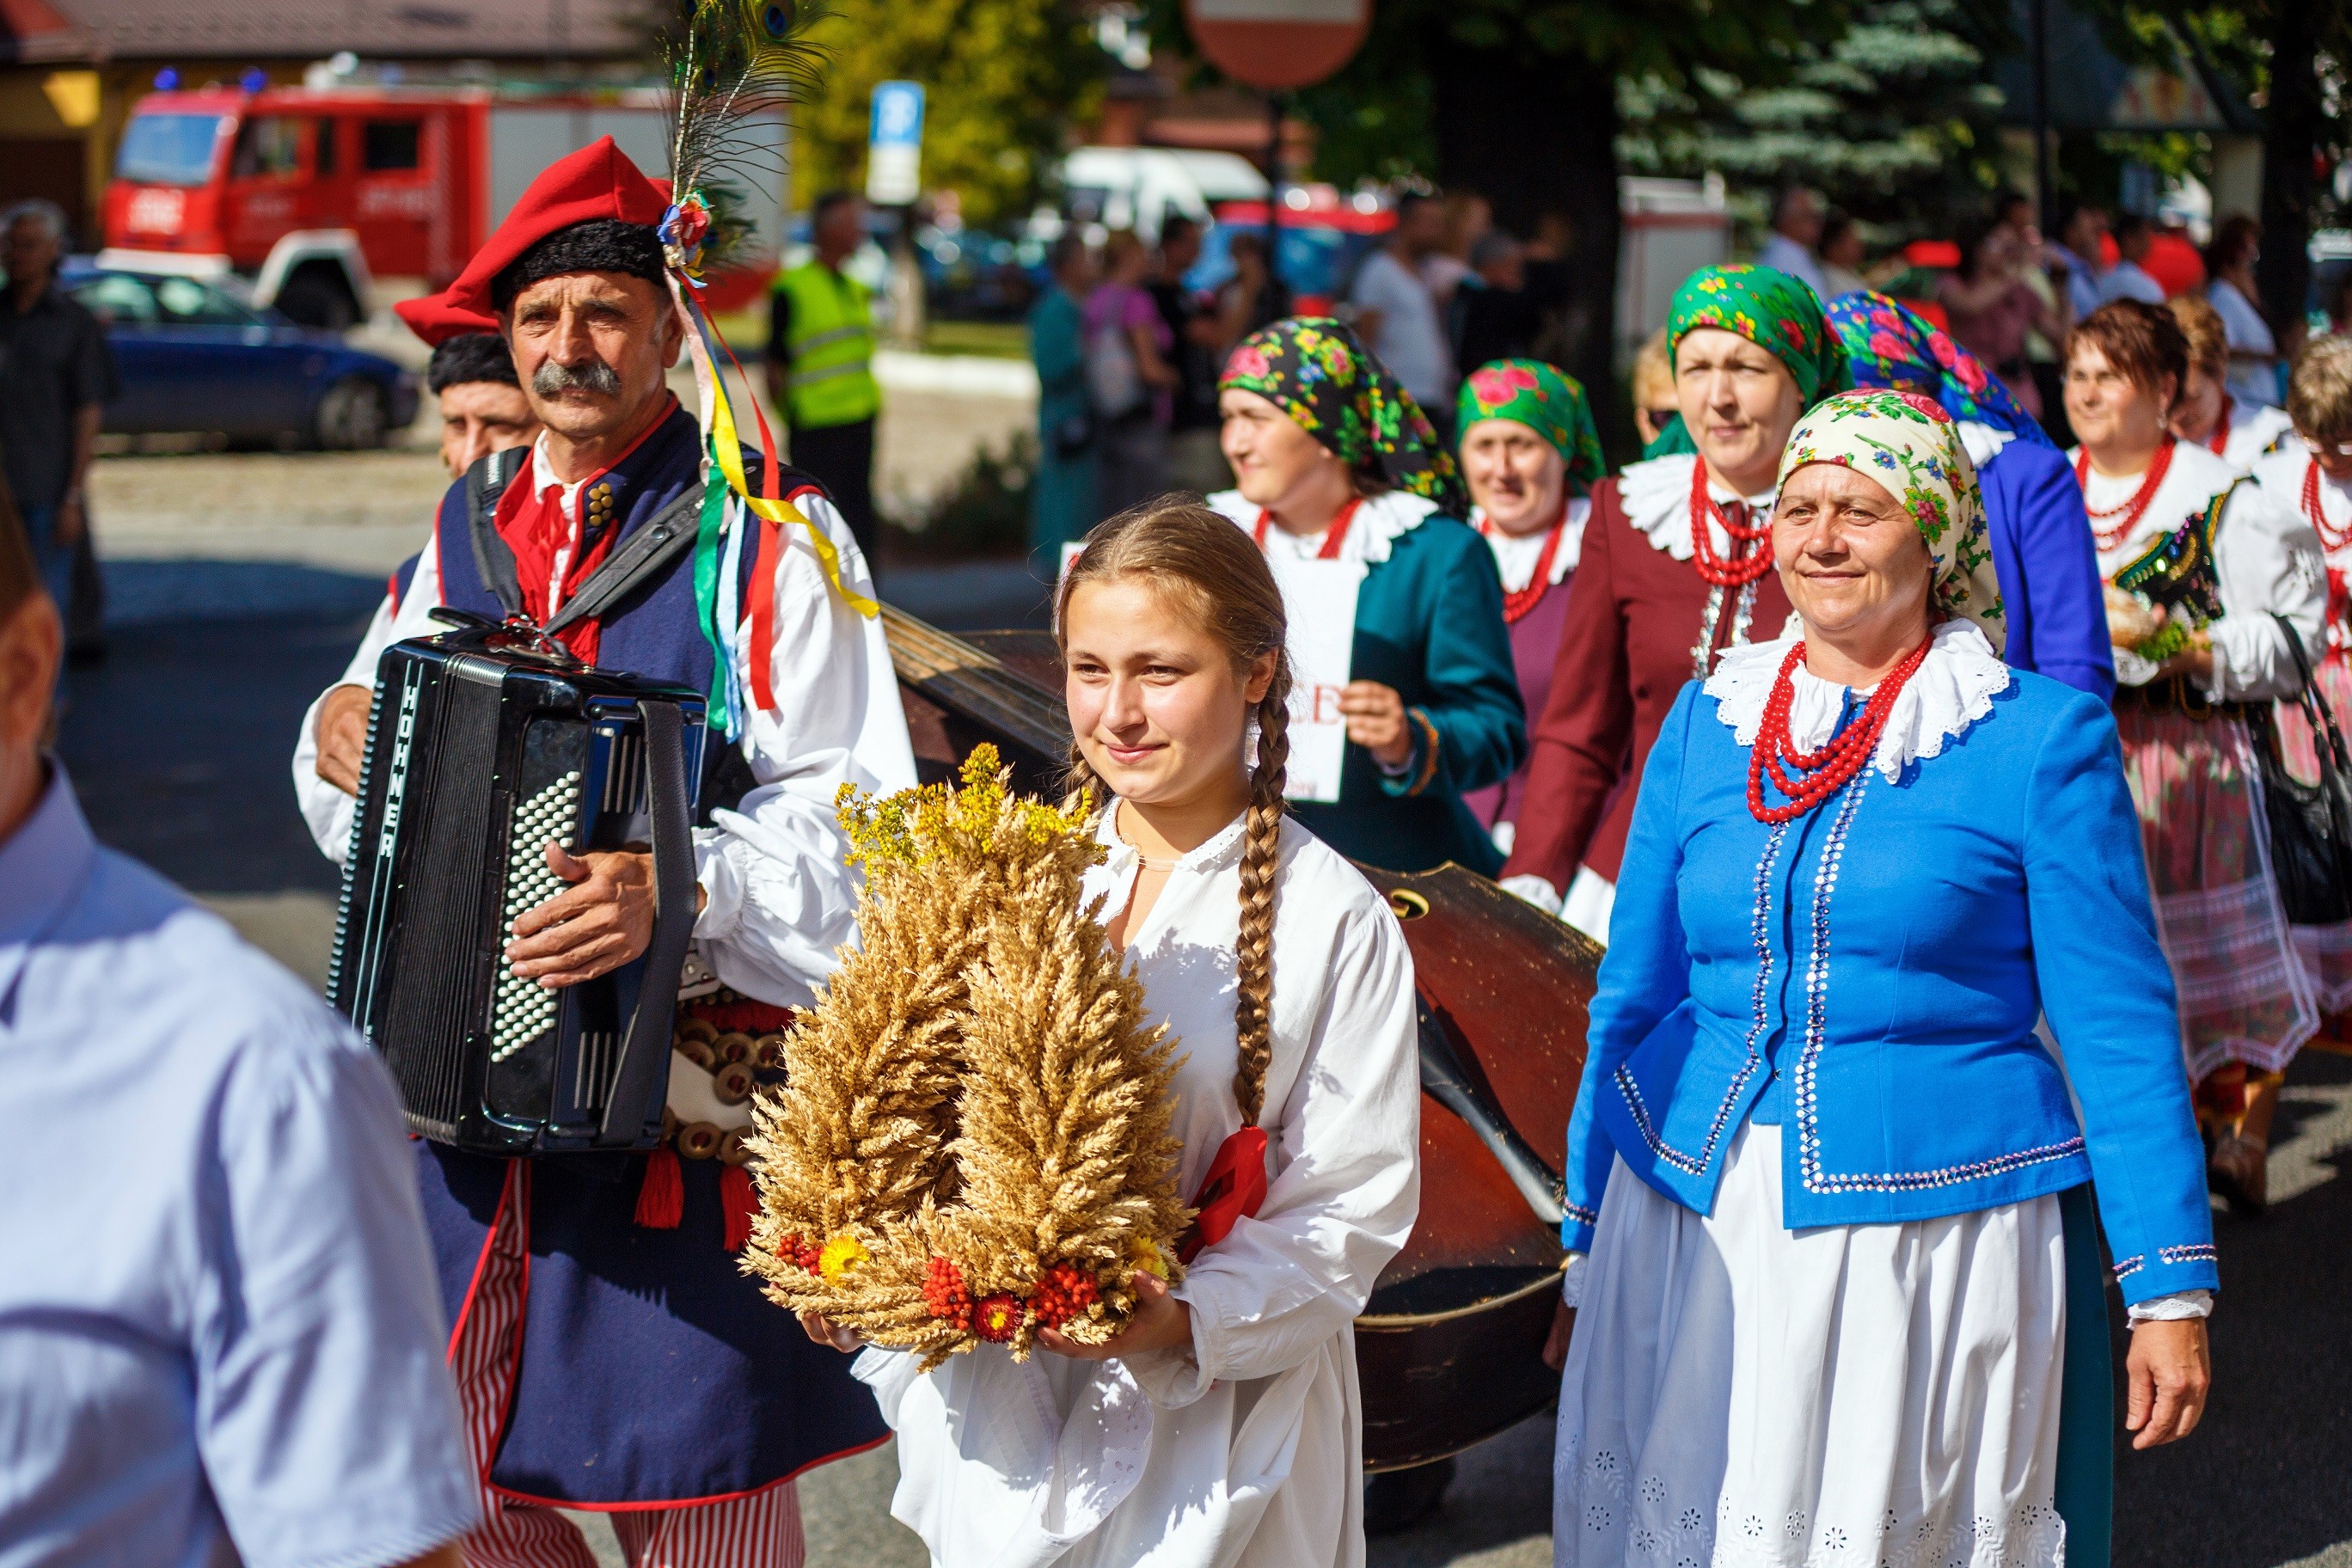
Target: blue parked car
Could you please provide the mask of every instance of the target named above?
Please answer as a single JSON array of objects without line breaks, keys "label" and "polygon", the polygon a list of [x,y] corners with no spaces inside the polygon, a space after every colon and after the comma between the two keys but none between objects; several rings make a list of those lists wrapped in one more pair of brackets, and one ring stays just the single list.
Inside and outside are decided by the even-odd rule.
[{"label": "blue parked car", "polygon": [[102,268],[76,260],[59,277],[68,292],[103,321],[121,375],[121,395],[107,406],[103,429],[110,433],[219,432],[237,441],[268,440],[341,449],[376,448],[415,419],[419,395],[415,377],[388,358],[352,348],[331,333],[299,327],[275,312],[248,306],[215,283],[183,276]]}]

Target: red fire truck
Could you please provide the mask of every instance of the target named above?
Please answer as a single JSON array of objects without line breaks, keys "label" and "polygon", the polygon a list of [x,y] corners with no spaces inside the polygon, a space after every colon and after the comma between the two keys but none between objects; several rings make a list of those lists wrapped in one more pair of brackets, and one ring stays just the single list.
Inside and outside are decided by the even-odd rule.
[{"label": "red fire truck", "polygon": [[[247,280],[254,300],[305,324],[342,329],[367,313],[377,279],[417,280],[435,289],[452,280],[530,183],[549,163],[607,133],[650,174],[667,171],[667,143],[658,95],[651,89],[521,96],[481,88],[331,87],[324,89],[158,90],[141,100],[126,126],[104,205],[102,266],[204,276],[235,273]],[[771,195],[750,212],[762,264],[714,280],[712,305],[725,310],[755,293],[782,247],[782,205]],[[755,116],[746,133],[773,152],[773,168],[783,168],[785,127],[781,114]]]}]

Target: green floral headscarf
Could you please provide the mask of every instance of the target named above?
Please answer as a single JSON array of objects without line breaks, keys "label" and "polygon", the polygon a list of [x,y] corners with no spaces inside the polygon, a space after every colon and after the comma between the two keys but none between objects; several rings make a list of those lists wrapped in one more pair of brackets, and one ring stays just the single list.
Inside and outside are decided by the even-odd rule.
[{"label": "green floral headscarf", "polygon": [[[1844,348],[1827,322],[1820,300],[1803,281],[1773,268],[1731,263],[1700,269],[1685,281],[1671,301],[1667,331],[1670,357],[1688,332],[1708,327],[1732,331],[1767,350],[1784,364],[1795,382],[1803,409],[1853,384]],[[1676,427],[1647,456],[1697,450],[1688,431]]]},{"label": "green floral headscarf", "polygon": [[1919,393],[1878,389],[1845,392],[1825,398],[1800,419],[1783,453],[1777,483],[1784,488],[1796,468],[1819,462],[1842,465],[1877,481],[1908,510],[1932,559],[1932,606],[1948,618],[1966,620],[1980,629],[1997,653],[2005,647],[2005,619],[1977,476],[1953,420],[1935,400]]},{"label": "green floral headscarf", "polygon": [[1456,415],[1457,440],[1477,421],[1498,418],[1521,423],[1549,441],[1565,459],[1570,493],[1581,496],[1607,474],[1607,463],[1585,393],[1578,382],[1549,364],[1534,359],[1512,358],[1487,363],[1465,378],[1458,398]]},{"label": "green floral headscarf", "polygon": [[1465,519],[1470,506],[1457,468],[1418,405],[1344,323],[1328,318],[1292,318],[1272,323],[1243,340],[1228,357],[1218,387],[1243,389],[1265,396],[1322,444],[1351,465],[1371,461],[1391,484],[1435,502],[1442,511]]}]

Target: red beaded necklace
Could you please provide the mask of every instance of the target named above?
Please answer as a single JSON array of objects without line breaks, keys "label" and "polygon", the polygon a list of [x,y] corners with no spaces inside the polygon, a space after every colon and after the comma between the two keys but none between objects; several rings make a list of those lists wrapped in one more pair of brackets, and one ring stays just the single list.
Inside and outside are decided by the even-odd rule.
[{"label": "red beaded necklace", "polygon": [[[1515,624],[1532,612],[1550,585],[1549,579],[1564,533],[1569,500],[1564,492],[1559,510],[1553,522],[1528,584],[1518,590],[1505,590],[1504,610],[1507,625]],[[1481,533],[1491,538],[1495,531],[1492,523],[1482,515],[1478,526]]]},{"label": "red beaded necklace", "polygon": [[[1704,581],[1719,587],[1742,587],[1759,581],[1772,566],[1769,517],[1762,524],[1748,526],[1749,510],[1744,502],[1734,502],[1733,510],[1739,514],[1737,521],[1715,501],[1709,491],[1704,459],[1694,463],[1690,510],[1695,566]],[[1710,517],[1719,523],[1733,544],[1735,554],[1729,561],[1717,554],[1706,522]]]},{"label": "red beaded necklace", "polygon": [[[1315,558],[1320,560],[1337,560],[1352,522],[1361,504],[1360,497],[1350,499],[1334,517],[1328,528]],[[1264,549],[1272,520],[1270,512],[1261,508],[1255,525],[1253,537],[1259,548]]]},{"label": "red beaded necklace", "polygon": [[[2137,489],[2126,501],[2106,510],[2086,509],[2094,526],[2095,537],[2100,551],[2112,550],[2127,539],[2151,504],[2170,466],[2177,440],[2168,434],[2158,449]],[[2078,482],[2087,491],[2092,457],[2085,447],[2076,459],[2075,472]],[[2098,526],[2104,520],[2120,515],[2123,520],[2113,531]]]},{"label": "red beaded necklace", "polygon": [[2221,409],[2214,427],[2205,443],[2209,450],[2216,456],[2224,456],[2231,431],[2231,424],[2234,405],[2231,395],[2225,391],[2222,395]]},{"label": "red beaded necklace", "polygon": [[2333,529],[2325,518],[2321,497],[2321,469],[2315,458],[2310,462],[2302,489],[2301,503],[2304,513],[2321,540],[2326,553],[2333,554],[2352,542],[2352,522],[2341,530]]},{"label": "red beaded necklace", "polygon": [[[1794,695],[1793,672],[1804,658],[1805,644],[1799,640],[1784,658],[1769,698],[1749,761],[1748,808],[1759,822],[1781,825],[1805,814],[1844,787],[1871,759],[1888,720],[1894,702],[1933,644],[1932,633],[1881,681],[1858,719],[1819,751],[1802,754],[1794,749],[1790,731],[1790,715]],[[1768,773],[1775,788],[1789,799],[1785,805],[1767,806],[1762,787]]]}]

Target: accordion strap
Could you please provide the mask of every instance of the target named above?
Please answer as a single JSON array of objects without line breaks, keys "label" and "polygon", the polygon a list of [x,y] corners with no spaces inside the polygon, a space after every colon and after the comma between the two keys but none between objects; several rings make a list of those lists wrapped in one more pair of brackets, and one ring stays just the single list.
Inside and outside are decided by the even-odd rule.
[{"label": "accordion strap", "polygon": [[468,468],[464,479],[469,539],[479,579],[492,592],[509,618],[524,613],[514,554],[494,528],[495,512],[503,491],[519,472],[530,449],[526,446],[490,453]]},{"label": "accordion strap", "polygon": [[672,500],[639,529],[588,578],[543,629],[551,636],[579,621],[599,617],[696,543],[705,487],[697,485]]},{"label": "accordion strap", "polygon": [[677,990],[696,915],[696,886],[691,839],[692,783],[686,778],[680,711],[673,701],[649,699],[639,701],[647,772],[656,913],[635,1007],[629,1023],[596,1142],[605,1145],[632,1146],[658,1121],[664,1101]]}]

